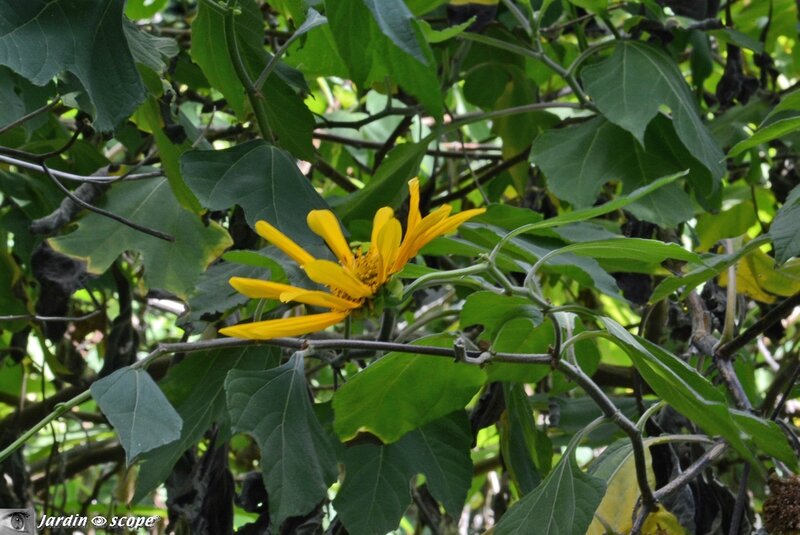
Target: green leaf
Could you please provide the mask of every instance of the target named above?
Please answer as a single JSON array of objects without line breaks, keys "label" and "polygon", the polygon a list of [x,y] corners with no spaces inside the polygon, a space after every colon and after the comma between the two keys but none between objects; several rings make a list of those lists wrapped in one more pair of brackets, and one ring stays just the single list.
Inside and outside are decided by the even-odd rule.
[{"label": "green leaf", "polygon": [[[23,274],[12,255],[3,248],[0,248],[0,310],[2,310],[4,315],[26,315],[28,311],[23,303],[19,298],[17,290],[23,283]],[[24,326],[27,322],[24,320],[20,321],[8,322],[4,324],[5,328],[13,332],[17,331]]]},{"label": "green leaf", "polygon": [[474,22],[474,18],[471,18],[463,23],[439,30],[433,29],[430,24],[423,19],[419,19],[420,28],[427,42],[432,43],[438,43],[446,41],[464,32]]},{"label": "green leaf", "polygon": [[390,38],[395,45],[424,65],[428,63],[427,59],[417,39],[414,24],[414,17],[402,0],[362,0],[371,13],[384,35]]},{"label": "green leaf", "polygon": [[142,30],[132,23],[126,20],[123,25],[124,32],[133,57],[135,62],[146,66],[155,72],[160,74],[163,73],[167,66],[164,60],[176,56],[180,50],[178,44],[174,39],[167,37],[158,37]]},{"label": "green leaf", "polygon": [[775,247],[776,255],[776,261],[780,264],[786,262],[789,258],[800,255],[800,214],[800,186],[796,186],[788,195],[783,205],[776,215],[770,228],[769,234],[772,238]]},{"label": "green leaf", "polygon": [[[612,180],[620,180],[626,192],[642,186],[661,176],[690,167],[690,183],[705,182],[709,173],[683,149],[666,117],[658,116],[647,130],[645,151],[630,133],[600,117],[567,128],[547,130],[534,141],[530,159],[545,172],[550,189],[557,196],[578,208],[593,205],[603,185]],[[671,227],[690,218],[693,214],[691,200],[678,184],[669,184],[632,204],[626,208],[638,217],[665,227]]]},{"label": "green leaf", "polygon": [[683,276],[675,276],[664,279],[654,290],[649,302],[656,303],[679,289],[683,288],[682,293],[684,297],[693,289],[704,282],[719,275],[732,265],[770,240],[769,236],[764,235],[749,242],[739,250],[729,255],[717,255],[704,261],[706,265],[695,268]]},{"label": "green leaf", "polygon": [[[191,29],[191,58],[200,68],[212,86],[223,94],[228,104],[240,118],[244,116],[244,88],[240,81],[232,64],[227,45],[225,30],[224,15],[210,6],[205,2],[198,2],[196,16],[192,22]],[[240,23],[243,17],[237,17],[236,24]]]},{"label": "green leaf", "polygon": [[665,243],[660,241],[640,238],[632,238],[620,237],[613,239],[575,243],[559,248],[542,258],[542,262],[558,254],[567,253],[572,253],[583,256],[587,256],[597,259],[620,259],[648,263],[660,263],[668,259],[681,260],[695,264],[705,264],[698,254],[687,250],[675,243]]},{"label": "green leaf", "polygon": [[660,398],[666,401],[678,411],[711,435],[722,435],[741,456],[749,462],[757,462],[752,452],[742,437],[748,435],[734,422],[723,394],[693,368],[677,356],[671,354],[642,338],[634,336],[613,320],[607,317],[602,320],[612,337],[626,352],[643,378],[656,394]]},{"label": "green leaf", "polygon": [[[201,68],[213,87],[219,90],[239,117],[244,120],[246,113],[244,88],[232,62],[226,39],[225,14],[201,1],[198,7],[198,14],[192,25],[192,58]],[[269,76],[260,91],[270,128],[281,145],[294,154],[307,160],[313,159],[314,151],[311,141],[315,121],[303,101],[282,78],[281,72],[283,67],[280,62],[274,72],[275,76]],[[252,0],[240,0],[237,5],[239,13],[235,15],[234,25],[239,54],[251,80],[256,80],[270,59],[263,46],[264,26],[263,16],[257,3]]]},{"label": "green leaf", "polygon": [[[136,112],[133,119],[141,131],[153,133],[159,152],[162,167],[169,181],[169,185],[175,197],[184,208],[196,213],[201,213],[200,205],[197,199],[182,177],[179,167],[179,156],[191,147],[192,143],[188,138],[178,142],[174,141],[166,134],[164,120],[158,103],[155,98],[149,97]],[[187,126],[184,122],[182,114],[179,110],[178,122],[187,134]]]},{"label": "green leaf", "polygon": [[267,269],[249,265],[242,265],[225,261],[212,264],[198,279],[188,303],[189,313],[181,317],[178,324],[187,331],[200,332],[206,327],[203,323],[210,323],[218,319],[222,312],[247,303],[248,297],[236,291],[229,283],[230,277],[260,278],[266,280],[285,280],[281,270]]},{"label": "green leaf", "polygon": [[[372,83],[385,84],[387,78],[395,81],[422,104],[435,117],[442,117],[442,99],[439,80],[436,71],[436,63],[429,47],[423,40],[416,26],[416,21],[411,21],[415,39],[426,61],[422,62],[399,47],[383,32],[364,0],[327,0],[325,11],[338,52],[350,71],[350,77],[360,88],[368,88]],[[392,5],[400,2],[393,0]]]},{"label": "green leaf", "polygon": [[180,159],[181,172],[203,206],[212,210],[223,210],[237,204],[243,208],[247,222],[253,227],[258,219],[267,221],[301,244],[320,243],[319,238],[311,232],[306,223],[306,214],[313,209],[326,209],[327,205],[308,180],[298,169],[294,159],[284,151],[261,141],[254,140],[221,150],[207,151],[191,151],[184,154]]},{"label": "green leaf", "polygon": [[286,364],[274,369],[260,372],[237,370],[230,371],[225,381],[225,386],[233,431],[250,433],[255,438],[262,453],[262,472],[269,499],[270,516],[278,526],[287,518],[308,513],[326,496],[328,487],[336,480],[337,472],[333,449],[314,413],[306,382],[303,358],[295,354]]},{"label": "green leaf", "polygon": [[762,144],[785,136],[800,129],[800,116],[796,116],[776,121],[766,126],[758,128],[751,137],[738,143],[732,147],[728,154],[729,157],[735,157],[741,154],[747,150]]},{"label": "green leaf", "polygon": [[737,143],[728,153],[728,157],[735,157],[749,149],[759,145],[782,137],[800,129],[800,91],[795,91],[785,96],[767,115],[755,131],[752,136]]},{"label": "green leaf", "polygon": [[[0,108],[0,127],[7,125],[48,103],[48,99],[54,94],[55,89],[54,84],[39,87],[33,84],[23,77],[15,73],[9,68],[0,66],[0,100],[3,104]],[[25,122],[18,128],[22,128],[29,134],[37,129],[47,122],[47,115],[39,115],[38,117],[34,117]]]},{"label": "green leaf", "polygon": [[750,227],[757,223],[755,210],[752,201],[744,201],[728,209],[715,214],[709,213],[704,213],[698,217],[695,230],[699,239],[698,251],[708,251],[714,244],[723,239],[736,237],[744,235]]},{"label": "green leaf", "polygon": [[145,269],[144,277],[151,288],[162,288],[185,298],[193,288],[197,279],[209,264],[231,245],[231,240],[226,231],[214,221],[205,226],[199,217],[181,208],[173,197],[166,178],[117,183],[113,186],[99,206],[148,227],[165,232],[175,237],[175,242],[170,242],[142,233],[103,216],[91,213],[82,218],[75,232],[48,240],[52,247],[62,253],[85,260],[90,273],[99,274],[104,272],[123,251],[135,250],[142,252]]},{"label": "green leaf", "polygon": [[170,368],[165,378],[160,382],[162,390],[183,421],[178,440],[145,453],[140,458],[141,463],[136,483],[136,491],[132,502],[137,503],[166,480],[178,460],[184,452],[199,442],[213,422],[226,422],[228,418],[223,383],[226,375],[231,369],[257,371],[275,367],[279,361],[280,354],[277,348],[251,346],[242,348],[218,350],[192,354],[175,366]]},{"label": "green leaf", "polygon": [[150,376],[145,370],[126,367],[118,370],[106,377],[94,382],[90,388],[91,394],[114,428],[126,453],[126,461],[129,465],[138,455],[163,445],[172,443],[179,439],[183,423],[180,416],[175,410]]},{"label": "green leaf", "polygon": [[495,535],[526,535],[531,533],[531,527],[536,526],[536,533],[543,535],[556,535],[585,533],[605,492],[605,484],[602,479],[590,476],[581,471],[575,461],[572,448],[568,448],[564,455],[548,476],[535,490],[524,496],[509,509],[496,526],[494,531]]},{"label": "green leaf", "polygon": [[575,5],[583,8],[591,12],[595,13],[599,13],[606,10],[608,6],[608,0],[569,0],[569,2]]},{"label": "green leaf", "polygon": [[349,533],[353,535],[383,533],[396,529],[411,499],[409,482],[418,473],[424,474],[432,495],[444,504],[446,511],[455,519],[460,514],[469,489],[473,471],[470,453],[472,438],[466,413],[459,410],[409,433],[396,443],[385,445],[366,444],[347,448],[342,458],[345,476],[344,481],[333,503]]},{"label": "green leaf", "polygon": [[529,318],[535,326],[543,321],[542,312],[533,305],[530,300],[522,297],[505,295],[487,291],[481,291],[470,294],[466,299],[461,311],[460,322],[463,327],[479,324],[484,326],[484,333],[487,338],[493,338],[498,329],[506,322],[515,318]]},{"label": "green leaf", "polygon": [[[552,261],[543,267],[544,272],[564,275],[575,280],[584,286],[597,289],[616,299],[624,299],[621,295],[614,279],[594,259],[570,254],[560,256],[556,256]],[[558,244],[553,244],[552,240],[545,240],[537,238],[525,238],[517,237],[510,240],[503,251],[532,264],[544,256],[554,251]],[[493,248],[499,241],[500,235],[488,228],[478,228],[474,225],[467,225],[460,228],[460,233],[466,238],[487,248]],[[550,220],[546,220],[527,227],[520,227],[520,229],[533,228],[539,229]],[[514,267],[516,271],[527,272],[526,268]]]},{"label": "green leaf", "polygon": [[126,0],[125,13],[127,17],[133,20],[149,18],[165,8],[168,4],[170,0]]},{"label": "green leaf", "polygon": [[421,473],[425,475],[427,483],[432,495],[444,505],[445,509],[453,519],[459,518],[470,487],[473,473],[473,465],[470,455],[470,451],[473,439],[468,418],[465,410],[460,410],[424,426],[407,434],[396,443],[385,447],[395,447],[402,451],[412,474]]},{"label": "green leaf", "polygon": [[408,194],[407,184],[408,180],[416,175],[425,152],[427,144],[423,142],[401,144],[391,149],[371,180],[364,188],[345,197],[335,204],[334,209],[341,220],[346,223],[358,219],[371,220],[377,209],[383,206],[397,206]]},{"label": "green leaf", "polygon": [[647,126],[658,113],[661,106],[667,105],[671,110],[676,133],[688,151],[710,171],[712,179],[700,193],[704,197],[708,197],[716,191],[719,180],[725,172],[724,155],[702,122],[693,96],[674,60],[658,49],[644,43],[633,41],[618,41],[612,56],[601,62],[584,68],[581,75],[587,91],[607,119],[632,133],[641,144],[645,145],[644,135]]},{"label": "green leaf", "polygon": [[626,195],[620,196],[613,200],[598,206],[577,210],[548,219],[523,225],[513,230],[513,237],[521,234],[588,220],[625,207],[647,195],[659,189],[672,183],[680,177],[684,176],[688,173],[684,171],[662,177],[645,186],[640,187]]},{"label": "green leaf", "polygon": [[333,502],[334,508],[341,517],[343,523],[350,535],[370,535],[387,533],[397,528],[404,512],[411,501],[409,490],[410,479],[413,475],[408,466],[405,454],[397,444],[382,446],[366,444],[347,448],[341,460],[345,467],[345,479]]},{"label": "green leaf", "polygon": [[524,208],[502,204],[489,204],[485,212],[471,219],[472,223],[486,223],[499,226],[510,231],[523,225],[541,222],[544,217],[539,213],[528,208]]},{"label": "green leaf", "polygon": [[788,464],[792,470],[796,470],[798,465],[798,457],[787,441],[787,437],[778,425],[773,421],[761,418],[756,415],[734,409],[730,409],[732,416],[738,427],[742,429],[759,449],[767,454]]},{"label": "green leaf", "polygon": [[15,0],[0,0],[0,12],[4,13],[0,21],[0,65],[6,65],[40,87],[50,83],[55,76],[67,71],[75,75],[85,90],[94,108],[94,128],[103,131],[109,131],[132,113],[145,98],[145,89],[135,65],[122,28],[124,0],[109,0],[105,2],[79,2],[64,0],[31,0],[21,3]]},{"label": "green leaf", "polygon": [[521,494],[526,494],[534,490],[549,471],[553,452],[552,445],[546,435],[538,430],[533,419],[533,412],[523,385],[506,383],[502,385],[506,409],[497,425],[500,436],[500,445],[503,458],[512,478]]},{"label": "green leaf", "polygon": [[[537,322],[523,315],[522,317],[512,317],[500,326],[492,342],[492,349],[498,352],[521,353],[545,353],[553,340],[553,330],[549,324],[537,325],[541,320]],[[490,382],[499,381],[530,383],[536,383],[548,374],[552,370],[549,366],[524,363],[490,362],[485,368]],[[493,309],[489,308],[483,312],[491,313]],[[463,327],[468,325],[462,322]]]},{"label": "green leaf", "polygon": [[[371,433],[386,443],[394,442],[410,431],[466,406],[486,380],[486,373],[479,368],[444,357],[403,353],[389,353],[351,378],[333,396],[333,406],[335,414],[334,429],[343,441],[351,440],[360,432]],[[452,346],[454,339],[448,335],[439,335],[418,340],[417,344],[443,347]]]}]

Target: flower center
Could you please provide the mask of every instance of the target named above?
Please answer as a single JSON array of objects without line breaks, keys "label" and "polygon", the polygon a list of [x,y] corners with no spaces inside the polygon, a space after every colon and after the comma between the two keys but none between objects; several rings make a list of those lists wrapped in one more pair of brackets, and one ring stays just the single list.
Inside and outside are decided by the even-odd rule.
[{"label": "flower center", "polygon": [[[378,290],[380,262],[380,257],[376,250],[371,249],[365,253],[361,248],[354,251],[354,263],[352,267],[352,271],[359,280],[370,288],[375,294]],[[333,295],[355,302],[364,303],[365,299],[351,296],[341,289],[328,287]]]},{"label": "flower center", "polygon": [[359,280],[369,287],[375,292],[378,288],[378,278],[380,266],[380,259],[379,255],[375,249],[372,248],[365,253],[359,248],[355,253],[354,271]]}]

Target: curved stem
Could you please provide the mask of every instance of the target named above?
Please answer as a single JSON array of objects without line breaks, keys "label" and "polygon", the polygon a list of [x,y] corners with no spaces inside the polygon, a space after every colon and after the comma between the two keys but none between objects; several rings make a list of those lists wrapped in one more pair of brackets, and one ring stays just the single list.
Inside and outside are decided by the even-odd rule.
[{"label": "curved stem", "polygon": [[409,298],[414,292],[431,283],[443,283],[450,282],[456,284],[464,282],[463,277],[477,274],[486,273],[489,269],[490,263],[483,262],[478,264],[464,268],[453,270],[426,274],[418,278],[406,287],[404,292],[403,301]]}]

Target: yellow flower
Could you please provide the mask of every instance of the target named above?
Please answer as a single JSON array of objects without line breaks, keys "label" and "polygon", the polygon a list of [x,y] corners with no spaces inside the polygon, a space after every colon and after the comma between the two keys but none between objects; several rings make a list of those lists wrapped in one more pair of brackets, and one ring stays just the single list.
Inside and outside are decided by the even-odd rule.
[{"label": "yellow flower", "polygon": [[484,208],[468,210],[451,216],[450,205],[443,205],[422,219],[419,208],[419,183],[416,178],[409,181],[410,201],[405,236],[402,236],[401,224],[390,207],[384,207],[378,210],[374,217],[369,249],[352,250],[343,234],[339,222],[330,210],[312,210],[307,217],[307,224],[312,231],[322,237],[337,259],[338,263],[314,257],[276,228],[264,221],[256,222],[256,230],[263,238],[277,247],[301,266],[310,280],[328,288],[328,291],[316,291],[263,280],[237,277],[230,278],[230,283],[237,291],[251,298],[268,299],[299,303],[330,309],[323,313],[263,321],[223,328],[219,332],[224,335],[252,339],[268,339],[287,336],[296,336],[320,330],[339,323],[355,310],[368,304],[392,275],[398,272],[430,241],[452,231],[469,219],[484,212]]}]

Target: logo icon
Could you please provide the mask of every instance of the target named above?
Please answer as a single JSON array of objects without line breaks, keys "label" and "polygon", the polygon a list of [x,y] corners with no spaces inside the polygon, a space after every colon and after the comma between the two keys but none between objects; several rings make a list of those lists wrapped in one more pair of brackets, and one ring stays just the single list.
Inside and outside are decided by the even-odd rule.
[{"label": "logo icon", "polygon": [[0,535],[36,535],[35,513],[33,509],[0,509]]},{"label": "logo icon", "polygon": [[91,519],[91,523],[96,527],[104,527],[107,523],[107,519],[101,516],[96,516]]}]

